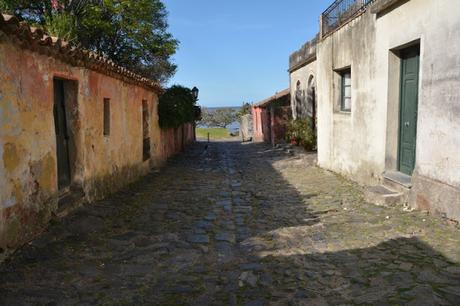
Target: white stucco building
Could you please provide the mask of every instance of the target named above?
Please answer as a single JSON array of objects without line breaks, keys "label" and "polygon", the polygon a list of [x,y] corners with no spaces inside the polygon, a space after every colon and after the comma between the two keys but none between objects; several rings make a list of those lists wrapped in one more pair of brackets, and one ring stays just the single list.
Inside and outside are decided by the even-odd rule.
[{"label": "white stucco building", "polygon": [[[376,186],[369,192],[378,194],[384,203],[405,202],[411,207],[438,213],[460,221],[460,13],[456,8],[459,4],[457,0],[358,0],[354,1],[337,1],[321,15],[320,33],[316,47],[316,61],[308,63],[315,66],[316,91],[318,104],[318,166],[341,173],[365,185]],[[295,79],[308,78],[309,71],[300,72],[291,70],[291,90],[295,91]]]}]

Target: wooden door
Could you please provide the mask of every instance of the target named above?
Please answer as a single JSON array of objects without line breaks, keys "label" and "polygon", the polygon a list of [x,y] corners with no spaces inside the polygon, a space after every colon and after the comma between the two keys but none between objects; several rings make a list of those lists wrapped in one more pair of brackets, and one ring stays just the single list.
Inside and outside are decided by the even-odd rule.
[{"label": "wooden door", "polygon": [[399,171],[409,175],[412,175],[415,166],[416,154],[417,117],[418,101],[419,66],[419,48],[417,47],[402,51],[401,56],[401,80],[400,113],[399,158]]}]

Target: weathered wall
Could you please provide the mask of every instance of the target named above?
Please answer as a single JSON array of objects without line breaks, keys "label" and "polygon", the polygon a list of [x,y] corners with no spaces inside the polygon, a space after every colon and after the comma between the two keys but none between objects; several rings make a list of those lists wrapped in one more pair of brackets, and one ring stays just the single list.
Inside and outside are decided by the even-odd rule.
[{"label": "weathered wall", "polygon": [[168,158],[184,150],[186,146],[194,142],[195,140],[195,131],[193,123],[189,123],[177,128],[163,129],[161,131],[161,135],[160,142],[161,150],[160,154],[157,159],[159,161],[162,163],[166,162]]},{"label": "weathered wall", "polygon": [[[384,146],[382,142],[382,125],[376,123],[381,119],[384,112],[384,105],[377,104],[374,93],[375,71],[375,28],[374,15],[368,13],[357,18],[318,44],[317,65],[317,76],[318,98],[321,102],[318,106],[318,161],[320,166],[340,172],[353,177],[359,181],[365,183],[372,179],[376,180],[384,169],[382,161]],[[340,77],[336,71],[351,66],[352,92],[352,107],[351,112],[341,112],[339,107],[340,103]]]},{"label": "weathered wall", "polygon": [[271,107],[271,143],[274,147],[277,144],[284,143],[287,129],[288,122],[292,118],[292,114],[289,97],[286,97],[285,101],[282,105]]},{"label": "weathered wall", "polygon": [[284,141],[288,121],[292,118],[292,115],[290,101],[290,95],[287,94],[282,96],[264,104],[261,107],[256,105],[252,107],[253,135],[255,141],[263,141],[275,145]]},{"label": "weathered wall", "polygon": [[264,139],[263,129],[262,126],[263,122],[262,121],[265,116],[263,113],[264,109],[256,106],[252,106],[253,128],[253,133],[254,141],[263,141]]},{"label": "weathered wall", "polygon": [[[72,184],[83,188],[87,202],[101,198],[134,180],[149,170],[151,166],[159,165],[166,154],[161,146],[162,136],[158,125],[157,106],[158,99],[156,93],[143,87],[127,84],[117,79],[85,69],[70,66],[50,57],[24,50],[9,42],[7,37],[1,35],[0,48],[0,220],[0,254],[7,249],[14,248],[30,238],[46,224],[57,207],[58,192],[57,185],[56,141],[53,111],[54,90],[52,81],[56,77],[74,81],[75,89],[75,98],[67,100],[72,136],[75,148],[72,160]],[[149,125],[152,159],[143,162],[142,100],[147,102],[150,116]],[[103,98],[110,98],[111,121],[110,136],[103,136]]]},{"label": "weathered wall", "polygon": [[242,116],[240,122],[240,135],[242,139],[243,142],[247,141],[253,138],[253,116],[251,111],[251,114],[247,114]]},{"label": "weathered wall", "polygon": [[[318,46],[317,63],[317,81],[319,106],[318,121],[318,159],[320,166],[345,174],[362,183],[379,183],[385,170],[396,170],[399,115],[399,80],[400,68],[398,59],[393,51],[416,41],[420,42],[420,76],[418,109],[416,162],[410,199],[411,206],[444,213],[449,217],[460,220],[460,136],[458,132],[460,125],[460,69],[460,19],[457,11],[452,9],[458,4],[455,0],[437,1],[412,0],[400,2],[389,10],[374,14],[369,10],[320,42]],[[351,65],[352,93],[352,111],[348,113],[339,111],[340,77],[335,71]]]},{"label": "weathered wall", "polygon": [[312,103],[311,97],[312,93],[311,88],[316,85],[316,59],[306,65],[299,68],[295,70],[290,72],[290,90],[292,113],[293,118],[302,117],[303,114],[308,114],[309,103]]},{"label": "weathered wall", "polygon": [[[381,80],[375,90],[376,100],[385,106],[391,98],[391,92],[395,91],[391,86],[391,68],[389,64],[392,54],[390,50],[416,40],[420,40],[420,73],[417,136],[416,162],[410,199],[410,204],[415,207],[445,214],[449,217],[460,220],[460,132],[460,74],[460,15],[454,8],[458,6],[458,1],[454,0],[432,1],[412,0],[376,18],[377,79]],[[387,123],[389,130],[394,121],[388,116]],[[396,30],[395,24],[404,31]],[[391,154],[387,148],[387,156]]]}]

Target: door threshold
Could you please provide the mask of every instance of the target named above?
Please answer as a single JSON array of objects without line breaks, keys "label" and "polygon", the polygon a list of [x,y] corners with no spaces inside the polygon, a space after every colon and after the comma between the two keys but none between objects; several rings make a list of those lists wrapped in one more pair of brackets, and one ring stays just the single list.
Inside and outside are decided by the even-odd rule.
[{"label": "door threshold", "polygon": [[384,178],[390,181],[403,186],[406,188],[410,189],[412,186],[412,176],[410,176],[404,173],[397,171],[391,170],[389,171],[385,171],[383,175]]}]

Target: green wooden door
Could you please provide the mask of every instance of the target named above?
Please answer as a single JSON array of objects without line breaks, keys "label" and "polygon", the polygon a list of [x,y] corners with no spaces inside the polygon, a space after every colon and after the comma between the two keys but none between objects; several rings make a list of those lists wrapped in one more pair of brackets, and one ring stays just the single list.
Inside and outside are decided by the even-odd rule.
[{"label": "green wooden door", "polygon": [[419,69],[419,47],[408,49],[403,51],[401,55],[402,60],[401,65],[401,90],[400,113],[399,158],[399,171],[400,171],[411,176],[414,169],[416,157],[416,145],[417,123],[418,95]]},{"label": "green wooden door", "polygon": [[69,140],[65,105],[64,90],[64,85],[62,80],[54,80],[54,119],[55,123],[57,159],[58,177],[58,188],[61,189],[69,186],[71,182],[70,164],[69,155]]}]

